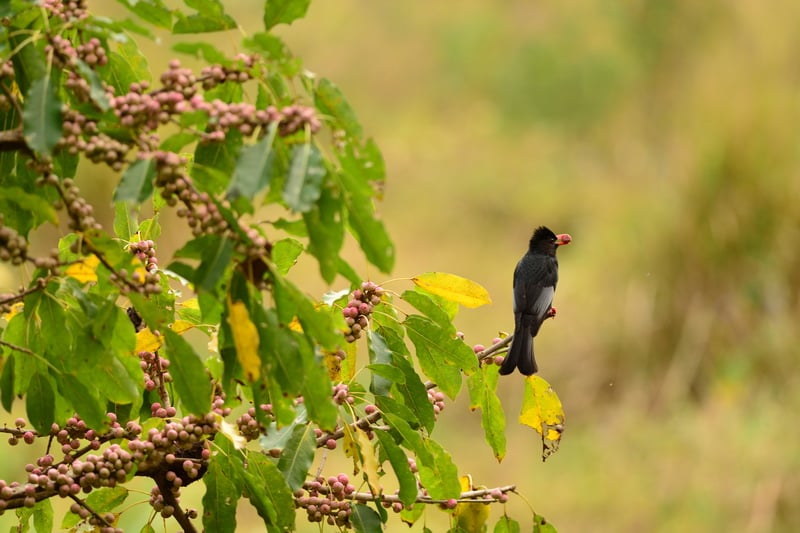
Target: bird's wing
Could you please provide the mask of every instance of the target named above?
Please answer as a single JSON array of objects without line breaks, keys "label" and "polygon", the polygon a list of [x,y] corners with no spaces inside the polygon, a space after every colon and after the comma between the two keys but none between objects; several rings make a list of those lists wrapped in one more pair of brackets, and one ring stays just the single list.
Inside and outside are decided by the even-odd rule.
[{"label": "bird's wing", "polygon": [[549,311],[552,305],[555,290],[555,286],[538,287],[539,291],[535,298],[531,303],[531,309],[534,315],[541,320]]}]

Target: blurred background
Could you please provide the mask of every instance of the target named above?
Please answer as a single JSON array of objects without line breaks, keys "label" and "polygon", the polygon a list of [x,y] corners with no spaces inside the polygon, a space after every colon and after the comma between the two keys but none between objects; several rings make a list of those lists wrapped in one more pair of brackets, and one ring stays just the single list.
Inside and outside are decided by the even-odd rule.
[{"label": "blurred background", "polygon": [[[388,174],[385,199],[379,208],[397,246],[396,278],[432,271],[453,272],[481,283],[492,293],[493,305],[461,312],[456,322],[470,344],[489,344],[500,331],[512,331],[511,275],[533,229],[540,224],[572,235],[573,243],[559,251],[561,279],[556,296],[557,318],[546,324],[535,341],[541,376],[550,382],[564,404],[568,419],[560,451],[543,464],[537,433],[516,423],[522,397],[522,378],[517,374],[502,380],[501,398],[507,413],[508,453],[499,465],[484,441],[479,418],[462,400],[447,407],[434,434],[479,486],[516,485],[524,498],[511,497],[507,513],[530,531],[530,506],[564,532],[714,531],[775,532],[800,530],[800,379],[798,375],[800,304],[800,35],[796,30],[800,3],[790,1],[572,0],[554,2],[465,0],[449,3],[340,0],[312,3],[307,17],[277,31],[310,70],[337,82],[384,153]],[[225,6],[249,34],[260,30],[261,1],[229,1]],[[173,54],[169,36],[159,43],[141,42],[156,74]],[[310,290],[322,291],[313,259],[307,257],[294,276],[309,275]],[[113,179],[96,175],[97,202],[110,202]],[[446,515],[432,508],[426,522],[434,532],[447,529]],[[215,43],[234,51],[240,33],[210,36]],[[124,11],[111,4],[91,6],[97,12],[119,17]],[[355,254],[365,277],[387,282]],[[384,285],[401,291],[409,285],[401,279]],[[242,530],[254,513],[241,511]],[[503,512],[495,506],[490,524]]]}]

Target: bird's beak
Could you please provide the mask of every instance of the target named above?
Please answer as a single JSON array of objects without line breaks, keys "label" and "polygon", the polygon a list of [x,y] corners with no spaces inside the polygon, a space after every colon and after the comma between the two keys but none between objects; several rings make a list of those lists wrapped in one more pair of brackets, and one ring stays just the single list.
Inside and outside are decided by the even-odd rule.
[{"label": "bird's beak", "polygon": [[556,236],[556,245],[560,246],[561,245],[565,245],[570,243],[572,239],[570,235],[568,234],[560,234]]}]

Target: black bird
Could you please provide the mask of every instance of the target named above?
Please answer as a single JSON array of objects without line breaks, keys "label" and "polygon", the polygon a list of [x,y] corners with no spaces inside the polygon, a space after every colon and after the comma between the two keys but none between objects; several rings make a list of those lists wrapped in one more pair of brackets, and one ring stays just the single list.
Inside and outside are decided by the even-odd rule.
[{"label": "black bird", "polygon": [[533,351],[533,339],[537,334],[542,323],[548,318],[555,315],[555,310],[552,306],[553,297],[558,280],[558,264],[556,253],[558,246],[568,244],[572,240],[569,234],[556,235],[548,228],[541,226],[534,231],[529,243],[529,249],[516,266],[513,279],[513,286],[515,329],[512,341],[499,373],[505,375],[512,373],[516,367],[523,375],[532,375],[538,370]]}]

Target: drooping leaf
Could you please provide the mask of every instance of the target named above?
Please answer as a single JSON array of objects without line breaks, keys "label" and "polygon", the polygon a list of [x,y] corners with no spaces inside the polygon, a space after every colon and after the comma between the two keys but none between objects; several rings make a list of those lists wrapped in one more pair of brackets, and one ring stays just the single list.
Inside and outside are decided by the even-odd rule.
[{"label": "drooping leaf", "polygon": [[423,460],[418,466],[420,480],[432,498],[437,499],[443,499],[458,498],[460,494],[460,483],[458,477],[457,468],[448,452],[435,441],[429,439],[424,442],[433,462]]},{"label": "drooping leaf", "polygon": [[177,52],[193,56],[197,59],[201,59],[208,63],[214,63],[221,64],[227,62],[226,55],[211,43],[205,42],[182,42],[174,44],[172,48]]},{"label": "drooping leaf", "polygon": [[505,423],[505,415],[500,401],[496,394],[497,384],[499,374],[497,365],[489,365],[483,367],[467,379],[470,401],[470,410],[481,409],[481,422],[486,440],[498,461],[502,461],[506,452]]},{"label": "drooping leaf", "polygon": [[375,533],[383,530],[381,518],[375,510],[363,504],[357,504],[352,506],[352,514],[350,518],[354,528],[357,533]]},{"label": "drooping leaf", "polygon": [[295,426],[278,462],[278,468],[281,472],[290,488],[294,491],[301,487],[305,479],[313,460],[316,449],[316,441],[313,430],[310,426],[304,425]]},{"label": "drooping leaf", "polygon": [[244,475],[246,490],[245,494],[256,508],[260,516],[268,523],[276,526],[283,531],[290,531],[295,529],[295,511],[294,500],[290,489],[277,466],[262,454],[256,453],[249,453]]},{"label": "drooping leaf", "polygon": [[115,235],[119,238],[126,241],[131,239],[137,231],[137,226],[135,214],[131,211],[130,206],[123,202],[117,202],[115,205],[115,213],[113,226]]},{"label": "drooping leaf", "polygon": [[320,197],[320,189],[326,172],[321,154],[316,146],[312,142],[292,147],[291,162],[288,176],[283,191],[283,198],[289,208],[297,212],[303,213],[309,211]]},{"label": "drooping leaf", "polygon": [[[486,531],[486,523],[490,514],[491,504],[459,502],[454,513],[456,520],[457,526],[466,533],[482,533]],[[472,483],[472,478],[470,475],[460,476],[461,490],[464,492],[476,490]]]},{"label": "drooping leaf", "polygon": [[193,280],[197,287],[206,291],[213,292],[219,281],[223,278],[223,274],[230,266],[233,250],[233,243],[231,239],[216,237],[210,241],[214,244],[203,250],[201,258],[201,262],[196,272]]},{"label": "drooping leaf", "polygon": [[[519,523],[505,515],[500,517],[493,530],[493,533],[520,533],[521,531]],[[536,527],[534,524],[534,532]]]},{"label": "drooping leaf", "polygon": [[326,78],[322,78],[316,88],[315,93],[315,102],[318,109],[326,114],[331,116],[336,122],[336,127],[344,130],[348,136],[359,138],[363,135],[363,129],[356,116],[354,111],[338,87],[332,82]]},{"label": "drooping leaf", "polygon": [[303,244],[293,238],[284,238],[274,243],[271,255],[273,261],[281,274],[286,275],[291,268],[296,264],[298,258],[304,249]]},{"label": "drooping leaf", "polygon": [[170,370],[178,396],[188,412],[196,414],[203,414],[209,410],[212,395],[211,384],[207,377],[203,363],[188,342],[175,332],[167,329],[161,332],[164,335],[169,352]]},{"label": "drooping leaf", "polygon": [[381,447],[388,458],[399,484],[399,497],[405,506],[410,506],[416,499],[418,492],[416,479],[410,468],[407,456],[395,441],[390,434],[384,431],[376,430],[374,433],[379,442]]},{"label": "drooping leaf", "polygon": [[203,499],[203,526],[206,531],[213,531],[221,533],[232,533],[236,531],[236,510],[241,493],[241,479],[239,474],[242,468],[240,461],[233,459],[232,455],[239,452],[227,447],[225,443],[228,439],[220,439],[221,451],[213,455],[203,479],[206,489]]},{"label": "drooping leaf", "polygon": [[454,400],[461,386],[461,372],[469,376],[477,370],[477,359],[472,349],[459,339],[428,318],[418,315],[410,315],[404,323],[408,335],[415,347],[418,359],[424,373],[432,379],[443,392]]},{"label": "drooping leaf", "polygon": [[50,499],[44,499],[46,500],[39,501],[33,509],[33,522],[34,530],[44,532],[53,530],[54,520],[54,512],[51,500]]},{"label": "drooping leaf", "polygon": [[[51,203],[41,195],[29,193],[19,187],[13,186],[5,186],[0,189],[0,204],[5,203],[11,204],[16,208],[23,212],[25,217],[32,220],[34,228],[44,222],[57,223],[58,219],[56,212]],[[5,225],[9,223],[9,220],[4,220]]]},{"label": "drooping leaf", "polygon": [[419,375],[415,372],[413,366],[402,356],[394,354],[392,359],[394,366],[398,367],[406,377],[402,383],[395,383],[395,387],[399,391],[405,405],[414,413],[415,417],[428,431],[432,431],[435,421],[433,407],[428,398],[427,389],[420,379]]},{"label": "drooping leaf", "polygon": [[311,0],[266,0],[263,19],[265,30],[268,30],[278,24],[290,24],[295,20],[304,17]]},{"label": "drooping leaf", "polygon": [[437,272],[429,272],[412,278],[413,282],[427,291],[470,308],[473,308],[492,303],[488,291],[479,284],[471,280],[452,274]]},{"label": "drooping leaf", "polygon": [[55,93],[52,77],[48,72],[44,76],[34,81],[26,98],[23,113],[24,134],[26,142],[31,149],[47,157],[60,139],[62,134],[62,104]]},{"label": "drooping leaf", "polygon": [[270,175],[272,166],[271,161],[273,155],[272,146],[277,130],[277,122],[269,126],[268,133],[260,141],[251,146],[246,146],[241,149],[226,196],[231,201],[241,197],[250,200],[260,191],[269,185]]},{"label": "drooping leaf", "polygon": [[[151,76],[146,56],[141,51],[134,40],[129,38],[116,42],[116,49],[108,53],[108,62],[106,67],[100,69],[103,80],[115,88],[115,94],[124,94],[129,91],[131,83],[138,83],[142,81],[151,82]],[[137,6],[146,10],[150,0],[136,2]],[[171,17],[167,11],[165,23],[171,26]],[[127,4],[133,0],[117,0]]]},{"label": "drooping leaf", "polygon": [[134,202],[138,204],[143,202],[152,195],[154,188],[155,165],[152,159],[139,159],[129,166],[125,170],[115,191],[114,198],[114,202]]},{"label": "drooping leaf", "polygon": [[526,377],[522,408],[519,418],[519,422],[532,428],[540,434],[542,441],[542,455],[543,461],[557,451],[564,430],[565,414],[560,400],[547,381],[536,375]]},{"label": "drooping leaf", "polygon": [[378,495],[382,493],[378,471],[379,467],[375,446],[365,431],[357,427],[353,427],[353,432],[355,436],[355,441],[357,445],[360,458],[360,466],[366,481],[373,495]]},{"label": "drooping leaf", "polygon": [[303,213],[303,217],[309,238],[309,252],[319,260],[320,272],[326,282],[331,283],[336,276],[340,259],[339,255],[344,239],[344,223],[341,213],[341,199],[333,194],[332,189],[322,186],[319,199],[311,209]]},{"label": "drooping leaf", "polygon": [[50,429],[51,424],[54,420],[55,410],[55,394],[49,377],[42,373],[36,372],[31,377],[26,393],[26,410],[29,420],[34,428],[40,433],[46,434]]},{"label": "drooping leaf", "polygon": [[259,338],[257,329],[251,320],[245,303],[240,301],[233,301],[228,297],[228,316],[227,320],[231,330],[238,360],[244,370],[247,381],[252,383],[261,375],[261,360],[258,352],[259,346]]}]

